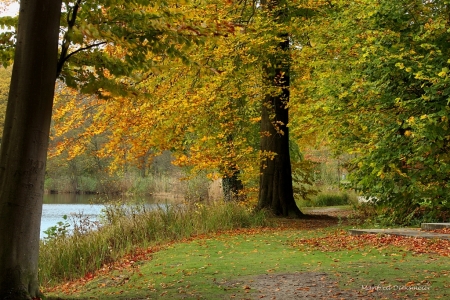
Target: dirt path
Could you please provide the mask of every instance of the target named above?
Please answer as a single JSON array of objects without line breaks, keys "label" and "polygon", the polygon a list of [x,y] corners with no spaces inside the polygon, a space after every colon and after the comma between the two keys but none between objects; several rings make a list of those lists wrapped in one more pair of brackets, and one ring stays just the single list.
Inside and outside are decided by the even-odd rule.
[{"label": "dirt path", "polygon": [[364,290],[344,290],[338,287],[338,283],[325,273],[308,272],[302,273],[293,273],[266,275],[260,275],[242,282],[233,283],[248,287],[248,298],[246,297],[243,299],[268,299],[273,300],[316,299],[370,299],[380,299],[380,295],[370,295],[368,291]]},{"label": "dirt path", "polygon": [[[294,272],[296,273],[273,274],[266,274],[226,283],[229,287],[237,287],[244,291],[244,295],[236,295],[235,299],[243,299],[248,300],[259,299],[282,300],[313,299],[321,300],[338,299],[350,300],[355,299],[373,300],[378,299],[390,299],[388,295],[371,290],[357,289],[342,289],[331,275],[321,272]],[[302,211],[310,217],[310,222],[294,219],[281,221],[279,225],[291,228],[308,229],[328,227],[332,225],[336,225],[340,222],[348,222],[348,217],[352,214],[353,210],[349,208],[333,207],[327,207],[323,208],[312,208]]]},{"label": "dirt path", "polygon": [[[280,300],[313,299],[343,299],[347,300],[360,299],[368,300],[377,299],[410,299],[403,293],[392,290],[392,291],[376,289],[378,287],[364,287],[349,289],[341,287],[333,275],[322,272],[294,272],[296,273],[273,274],[266,274],[241,279],[243,280],[225,283],[231,287],[239,287],[244,293],[236,296],[235,299],[243,299],[247,300],[260,299]],[[322,228],[327,227],[333,224],[352,222],[348,218],[352,213],[352,209],[334,208],[316,208],[303,211],[309,216],[309,222],[294,220],[284,220],[280,222],[281,227],[305,229]]]},{"label": "dirt path", "polygon": [[[236,296],[236,299],[262,299],[279,300],[314,299],[344,299],[348,300],[355,299],[381,299],[382,294],[375,295],[365,290],[352,290],[342,289],[338,286],[338,282],[334,280],[332,276],[322,272],[294,272],[296,273],[272,274],[266,274],[226,283],[229,287],[238,287],[246,293],[242,297]],[[346,218],[352,213],[351,209],[330,207],[328,208],[314,208],[303,211],[312,217],[311,223],[306,223],[308,227],[313,228],[329,227],[331,223],[338,223],[340,218]],[[305,226],[304,220],[300,221],[296,220],[290,220],[284,225],[291,228],[296,226],[298,222],[300,228]]]}]

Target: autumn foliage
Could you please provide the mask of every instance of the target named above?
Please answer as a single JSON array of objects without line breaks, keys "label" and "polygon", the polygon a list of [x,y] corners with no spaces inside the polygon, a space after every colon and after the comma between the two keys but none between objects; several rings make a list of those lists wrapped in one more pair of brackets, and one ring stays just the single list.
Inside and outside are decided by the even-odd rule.
[{"label": "autumn foliage", "polygon": [[[289,124],[269,124],[275,129],[286,125],[290,133],[289,141],[302,151],[310,147],[327,147],[335,154],[350,157],[345,166],[350,175],[350,186],[365,195],[377,197],[378,214],[388,223],[408,224],[419,220],[446,220],[448,216],[448,102],[448,46],[445,38],[449,24],[447,6],[437,1],[423,2],[404,0],[398,2],[365,0],[348,3],[344,1],[278,1],[279,6],[269,13],[257,5],[241,2],[207,0],[198,5],[188,1],[145,4],[138,2],[78,2],[76,22],[72,22],[77,5],[66,1],[61,25],[62,41],[59,62],[64,64],[57,87],[50,157],[61,155],[69,161],[82,153],[107,161],[112,171],[124,173],[129,164],[142,168],[151,163],[153,157],[168,149],[175,157],[174,163],[193,174],[204,173],[210,179],[237,177],[243,184],[247,199],[255,199],[263,160],[272,161],[279,153],[260,151],[260,140],[268,132],[260,132],[262,100],[281,91],[263,80],[264,71],[277,66],[266,61],[281,54],[277,47],[283,36],[289,38],[289,50],[282,64],[289,65],[289,100],[283,109],[289,109]],[[12,33],[2,33],[4,44],[1,54],[6,64],[10,63]],[[2,18],[2,26],[14,26],[14,18]],[[297,161],[293,165],[305,167]]]}]

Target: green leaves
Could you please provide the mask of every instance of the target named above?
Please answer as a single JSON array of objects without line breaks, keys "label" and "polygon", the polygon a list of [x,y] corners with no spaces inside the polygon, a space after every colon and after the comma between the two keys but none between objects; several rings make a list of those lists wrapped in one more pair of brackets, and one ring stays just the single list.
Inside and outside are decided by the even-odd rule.
[{"label": "green leaves", "polygon": [[5,17],[0,17],[0,61],[1,65],[5,68],[11,64],[14,56],[15,31],[15,27],[17,26],[18,17],[11,17],[7,16]]},{"label": "green leaves", "polygon": [[[448,72],[449,44],[446,38],[449,21],[447,11],[440,3],[416,1],[375,1],[367,0],[363,10],[359,4],[339,5],[318,18],[312,47],[306,47],[299,56],[307,63],[301,63],[305,81],[297,83],[300,94],[295,95],[299,113],[305,111],[312,117],[304,117],[301,113],[299,119],[327,134],[333,148],[346,150],[358,154],[350,168],[354,168],[351,176],[361,190],[368,195],[375,196],[395,214],[394,222],[405,223],[410,222],[412,217],[441,218],[446,214],[438,214],[437,210],[449,210],[441,203],[447,203],[448,191],[448,176],[443,171],[448,164],[449,120],[448,96],[449,92]],[[297,127],[302,125],[301,121],[295,121]],[[327,38],[334,35],[333,41]],[[420,203],[429,203],[426,207]]]}]

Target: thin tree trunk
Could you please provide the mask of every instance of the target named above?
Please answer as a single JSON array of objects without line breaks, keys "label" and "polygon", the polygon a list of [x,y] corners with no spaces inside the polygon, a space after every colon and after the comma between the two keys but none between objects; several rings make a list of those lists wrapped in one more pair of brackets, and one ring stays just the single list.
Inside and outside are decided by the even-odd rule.
[{"label": "thin tree trunk", "polygon": [[0,299],[31,299],[39,296],[38,269],[38,262],[45,168],[56,75],[56,67],[61,6],[61,0],[21,0],[17,41],[13,69],[0,157],[0,295]]},{"label": "thin tree trunk", "polygon": [[[231,160],[231,166],[228,170],[224,170],[224,175],[222,179],[222,187],[225,201],[234,201],[241,200],[241,195],[238,194],[243,190],[244,186],[240,178],[239,179],[240,172],[235,162]],[[232,134],[227,134],[227,142],[226,147],[228,153],[235,153],[234,149],[234,138]],[[231,102],[228,102],[229,107],[231,110]],[[234,156],[230,158],[234,160],[237,158],[233,155]]]},{"label": "thin tree trunk", "polygon": [[[262,153],[275,153],[273,159],[267,158],[261,162],[258,207],[258,209],[267,209],[277,215],[301,217],[303,214],[297,206],[293,196],[293,192],[291,168],[289,149],[288,110],[289,96],[289,87],[290,81],[289,74],[290,70],[289,45],[289,34],[281,34],[277,37],[281,40],[273,54],[269,54],[263,70],[264,82],[267,88],[266,95],[262,104],[261,127],[261,149]],[[282,22],[287,13],[287,9],[280,6],[281,1],[269,1],[266,8],[268,15],[278,22]]]},{"label": "thin tree trunk", "polygon": [[234,170],[233,174],[231,175],[225,175],[222,179],[222,185],[224,196],[225,201],[233,201],[240,200],[240,196],[239,194],[243,189],[243,184],[239,177],[239,170]]}]

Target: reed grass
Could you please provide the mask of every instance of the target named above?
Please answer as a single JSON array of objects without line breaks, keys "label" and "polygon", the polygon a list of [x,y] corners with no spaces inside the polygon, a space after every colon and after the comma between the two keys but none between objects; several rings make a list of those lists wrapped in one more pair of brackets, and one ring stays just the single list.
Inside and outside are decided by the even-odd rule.
[{"label": "reed grass", "polygon": [[43,286],[50,286],[65,281],[83,277],[87,274],[100,269],[105,265],[111,264],[125,255],[137,249],[207,233],[246,227],[255,227],[267,225],[267,218],[264,211],[255,213],[235,203],[217,203],[205,205],[199,204],[177,206],[173,205],[160,206],[155,210],[149,210],[144,206],[132,206],[114,205],[106,206],[102,223],[97,229],[91,229],[85,219],[75,229],[71,235],[64,235],[42,242],[40,250],[39,267],[39,277]]}]

